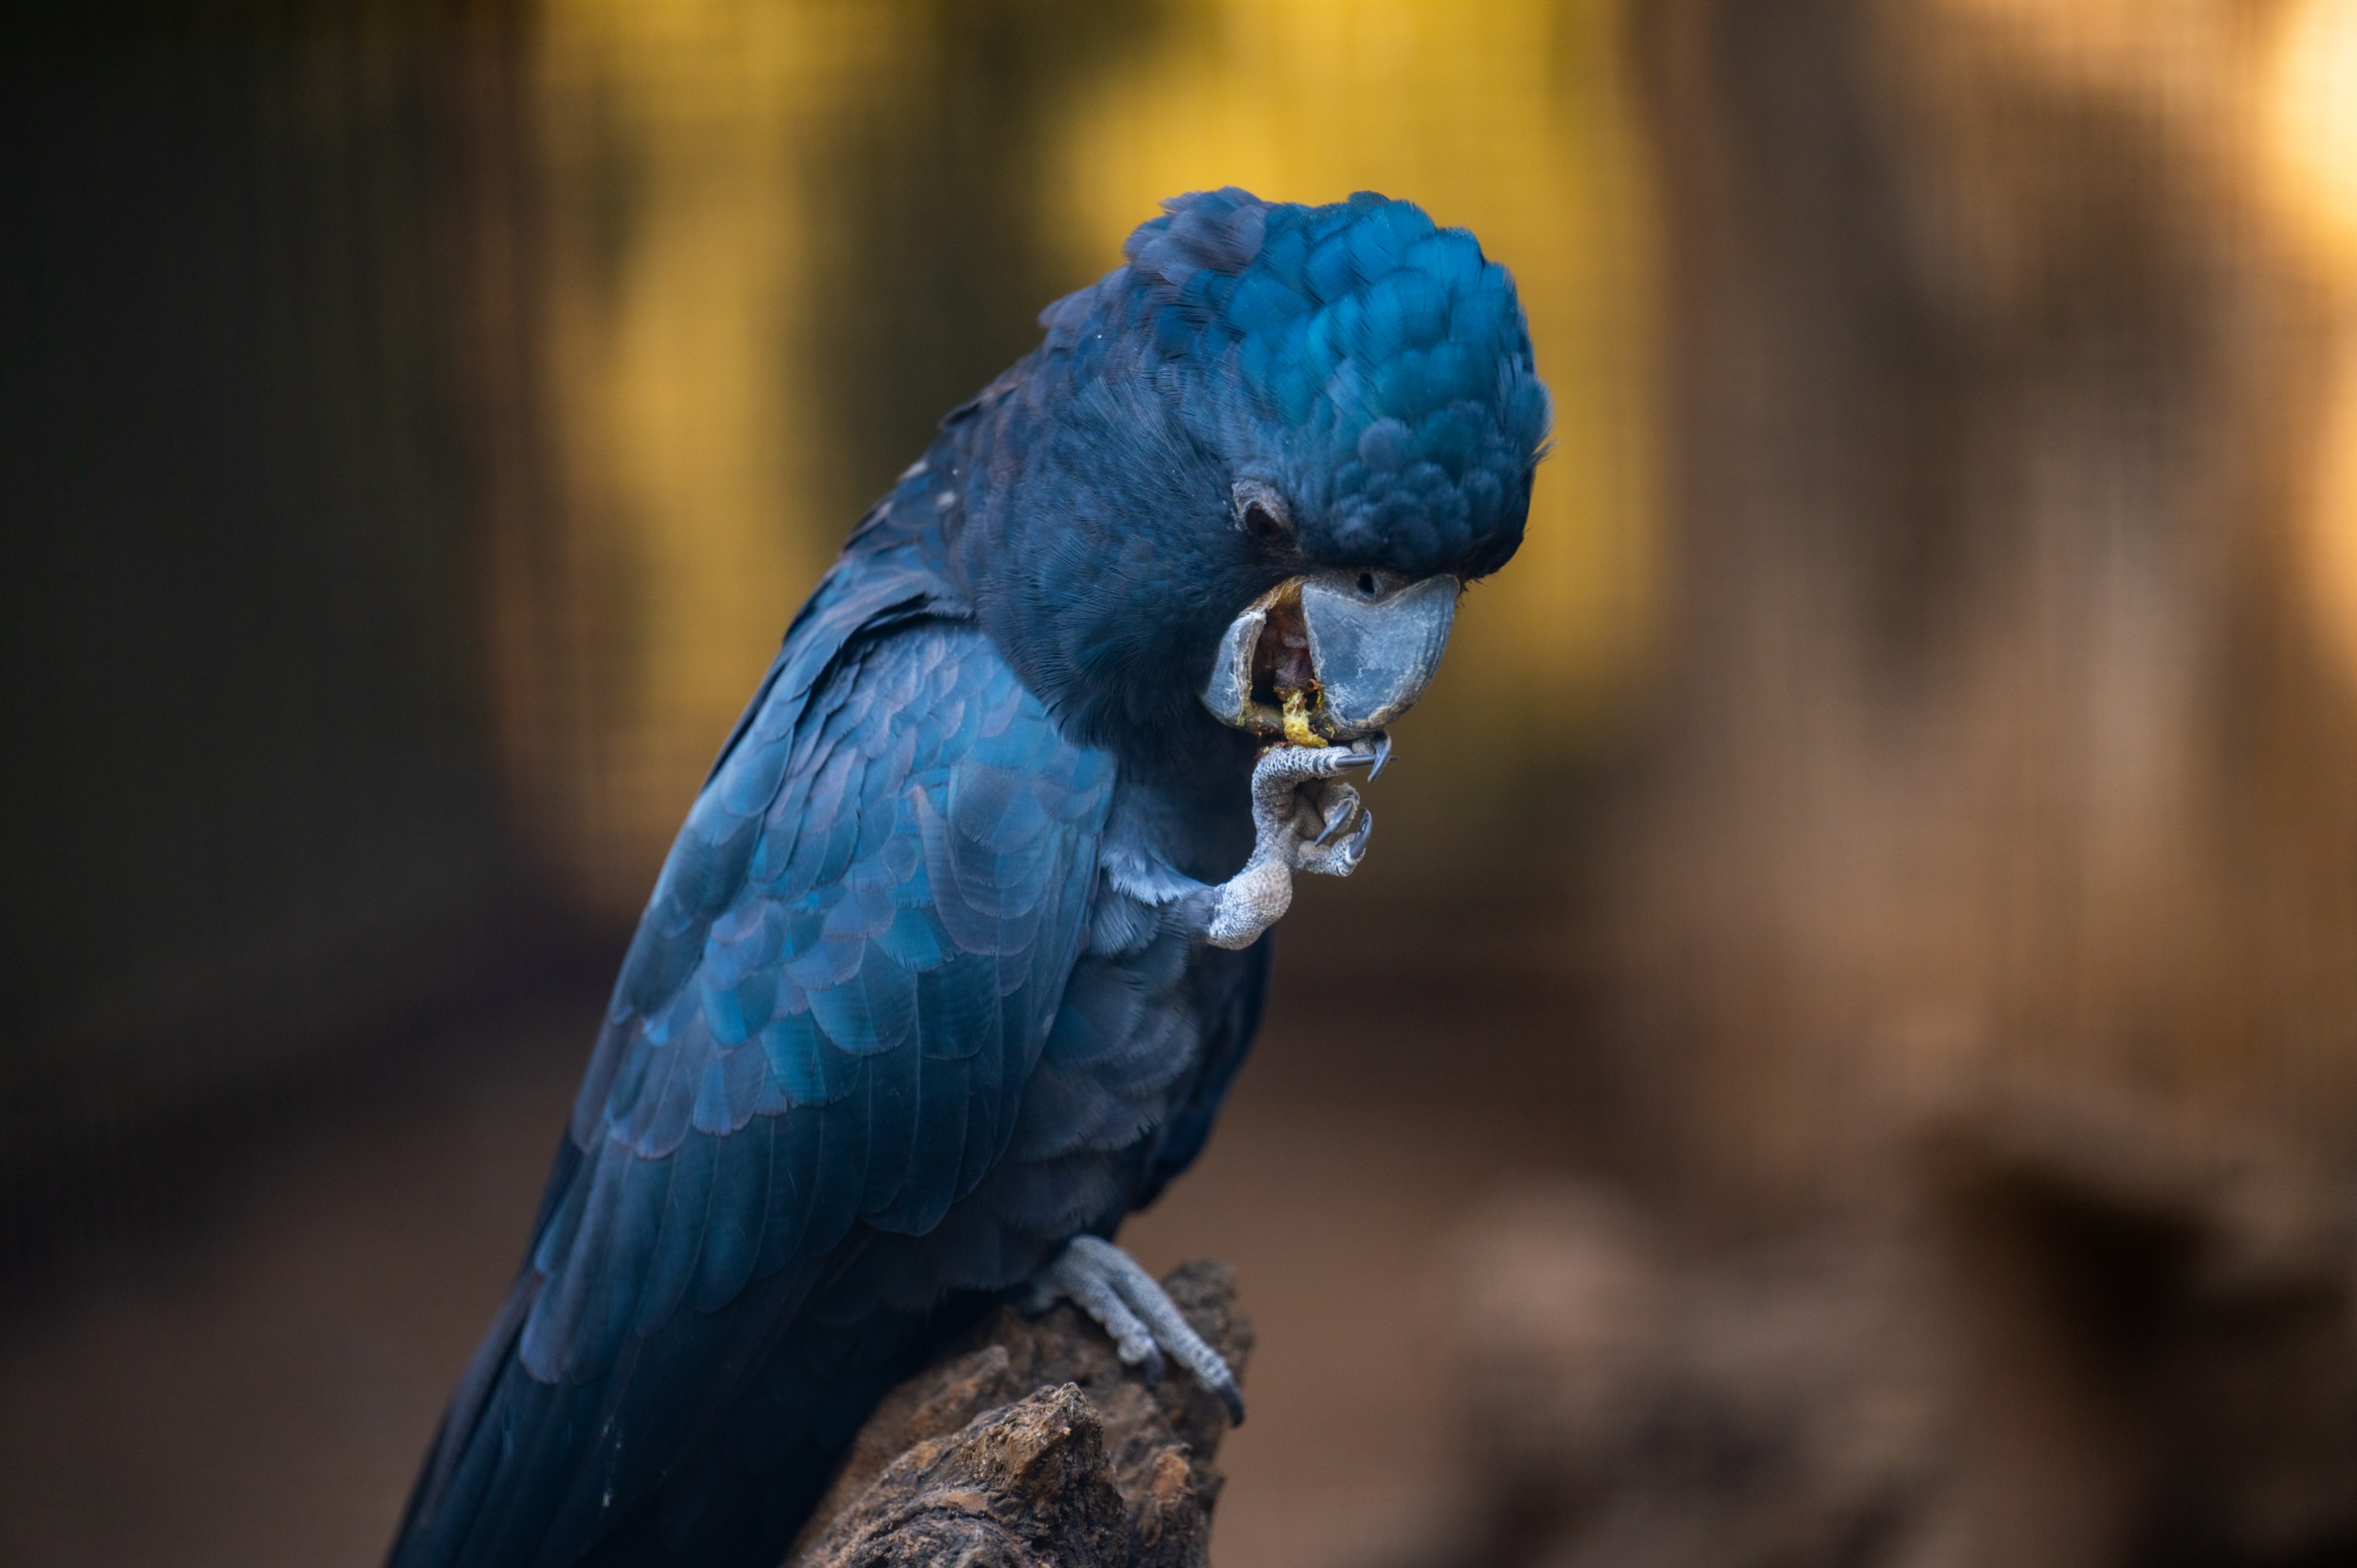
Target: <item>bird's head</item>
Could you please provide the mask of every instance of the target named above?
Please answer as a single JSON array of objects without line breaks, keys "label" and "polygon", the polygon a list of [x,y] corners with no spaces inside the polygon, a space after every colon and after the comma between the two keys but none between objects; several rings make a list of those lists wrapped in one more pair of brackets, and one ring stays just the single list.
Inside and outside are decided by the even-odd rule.
[{"label": "bird's head", "polygon": [[1549,412],[1512,280],[1464,230],[1439,230],[1416,206],[1364,193],[1333,205],[1270,204],[1233,188],[1178,198],[1128,239],[1125,265],[1045,311],[1046,341],[980,403],[974,499],[959,553],[981,615],[1030,685],[1085,738],[1123,750],[1182,750],[1210,717],[1247,733],[1347,740],[1382,728],[1420,695],[1438,662],[1463,585],[1504,565],[1521,541]]}]

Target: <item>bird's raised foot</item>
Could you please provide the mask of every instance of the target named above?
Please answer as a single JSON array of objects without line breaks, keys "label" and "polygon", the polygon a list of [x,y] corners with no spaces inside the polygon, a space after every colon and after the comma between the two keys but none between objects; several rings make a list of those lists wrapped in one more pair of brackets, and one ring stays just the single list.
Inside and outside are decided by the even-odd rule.
[{"label": "bird's raised foot", "polygon": [[1290,908],[1295,871],[1349,876],[1364,855],[1372,819],[1356,790],[1337,777],[1347,769],[1364,767],[1376,771],[1388,760],[1392,745],[1386,732],[1344,746],[1275,746],[1265,752],[1254,768],[1252,785],[1256,845],[1243,870],[1213,890],[1206,919],[1208,941],[1216,946],[1236,950],[1251,945]]},{"label": "bird's raised foot", "polygon": [[1237,1380],[1224,1360],[1189,1325],[1157,1281],[1119,1247],[1094,1236],[1077,1236],[1023,1288],[1017,1304],[1028,1314],[1044,1312],[1060,1301],[1070,1301],[1101,1326],[1113,1339],[1123,1363],[1144,1368],[1149,1381],[1159,1381],[1168,1359],[1178,1362],[1222,1400],[1233,1425],[1243,1423],[1244,1408]]}]

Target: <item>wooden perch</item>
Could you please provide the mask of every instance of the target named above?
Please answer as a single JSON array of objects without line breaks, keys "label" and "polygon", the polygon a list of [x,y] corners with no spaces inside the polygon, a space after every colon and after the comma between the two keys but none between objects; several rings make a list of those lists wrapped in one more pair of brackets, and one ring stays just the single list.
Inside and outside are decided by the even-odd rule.
[{"label": "wooden perch", "polygon": [[[856,1438],[839,1475],[788,1559],[797,1568],[873,1568],[951,1563],[983,1568],[1205,1568],[1212,1509],[1223,1481],[1212,1462],[1229,1421],[1218,1397],[1179,1370],[1150,1387],[1140,1370],[1121,1364],[1103,1330],[1068,1304],[1034,1319],[1003,1307],[885,1399]],[[1235,1311],[1233,1273],[1220,1262],[1191,1262],[1174,1271],[1162,1282],[1172,1300],[1242,1379],[1254,1340],[1250,1321]]]}]

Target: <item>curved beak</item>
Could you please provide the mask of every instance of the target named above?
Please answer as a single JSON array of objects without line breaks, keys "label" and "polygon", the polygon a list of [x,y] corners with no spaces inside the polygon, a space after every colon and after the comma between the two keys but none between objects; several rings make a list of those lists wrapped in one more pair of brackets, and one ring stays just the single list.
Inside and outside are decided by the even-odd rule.
[{"label": "curved beak", "polygon": [[1452,625],[1460,585],[1446,575],[1423,579],[1377,598],[1361,595],[1346,579],[1293,578],[1249,606],[1225,630],[1201,698],[1213,715],[1239,728],[1285,736],[1301,744],[1351,740],[1381,731],[1419,700],[1439,665]]}]

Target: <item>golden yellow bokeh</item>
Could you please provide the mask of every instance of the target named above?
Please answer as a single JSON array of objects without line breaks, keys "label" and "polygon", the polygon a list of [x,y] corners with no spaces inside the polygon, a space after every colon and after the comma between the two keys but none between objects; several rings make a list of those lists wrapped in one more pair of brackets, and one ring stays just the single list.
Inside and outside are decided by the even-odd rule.
[{"label": "golden yellow bokeh", "polygon": [[2296,0],[2283,15],[2266,70],[2257,144],[2262,163],[2258,183],[2276,222],[2317,278],[2334,317],[2331,383],[2308,507],[2305,560],[2309,597],[2329,646],[2352,681],[2357,682],[2357,0]]},{"label": "golden yellow bokeh", "polygon": [[[554,595],[518,569],[494,594],[492,638],[513,690],[591,689],[569,716],[531,713],[508,725],[507,749],[554,858],[579,893],[618,914],[636,907],[719,740],[852,520],[823,504],[826,388],[817,381],[812,245],[823,231],[829,132],[937,40],[921,6],[836,0],[550,0],[538,36],[538,91],[554,233],[544,311],[545,382],[570,576]],[[1419,200],[1443,223],[1469,226],[1515,273],[1555,405],[1555,434],[1522,557],[1471,601],[1450,660],[1459,733],[1475,709],[1510,698],[1527,740],[1582,724],[1641,657],[1651,567],[1652,274],[1637,140],[1619,55],[1617,0],[1505,0],[1474,8],[1431,0],[1199,0],[1173,6],[1145,48],[1072,87],[1048,113],[1049,236],[1080,278],[1113,265],[1125,233],[1178,191],[1238,183],[1273,199],[1331,200],[1365,187]]]},{"label": "golden yellow bokeh", "polygon": [[2287,9],[2274,48],[2266,102],[2265,147],[2275,203],[2325,271],[2357,285],[2357,0],[2298,0]]},{"label": "golden yellow bokeh", "polygon": [[1451,655],[1453,669],[1476,666],[1522,692],[1525,712],[1578,706],[1623,676],[1641,653],[1650,574],[1652,276],[1639,150],[1617,43],[1620,9],[1608,0],[1505,0],[1472,6],[1438,0],[1200,0],[1168,46],[1103,81],[1071,107],[1064,141],[1067,242],[1103,267],[1116,262],[1118,241],[1169,194],[1235,183],[1272,199],[1332,201],[1363,188],[1418,201],[1442,224],[1469,227],[1515,275],[1555,405],[1555,451],[1542,470],[1525,546],[1512,567],[1474,596]]},{"label": "golden yellow bokeh", "polygon": [[[565,531],[608,593],[592,596],[575,655],[617,644],[597,700],[535,757],[554,857],[591,902],[619,912],[636,908],[716,747],[773,653],[785,624],[831,558],[846,521],[821,516],[811,497],[820,388],[810,384],[808,260],[817,131],[906,40],[907,8],[845,3],[741,4],[732,0],[553,0],[543,15],[540,96],[557,226],[547,309],[546,404],[553,412]],[[594,221],[601,205],[627,207],[604,233]],[[570,607],[540,607],[543,618],[562,618]]]}]

